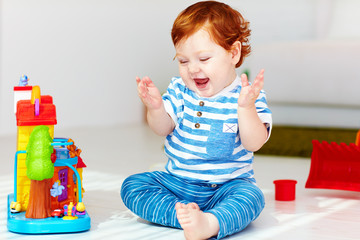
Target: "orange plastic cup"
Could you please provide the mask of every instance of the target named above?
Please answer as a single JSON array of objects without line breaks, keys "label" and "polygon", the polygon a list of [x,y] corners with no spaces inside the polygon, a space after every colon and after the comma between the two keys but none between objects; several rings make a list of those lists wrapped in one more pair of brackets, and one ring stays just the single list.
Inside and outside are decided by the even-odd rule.
[{"label": "orange plastic cup", "polygon": [[283,180],[276,180],[274,181],[275,187],[275,200],[282,201],[291,201],[295,200],[296,187],[297,181],[295,180],[285,179],[281,179]]}]

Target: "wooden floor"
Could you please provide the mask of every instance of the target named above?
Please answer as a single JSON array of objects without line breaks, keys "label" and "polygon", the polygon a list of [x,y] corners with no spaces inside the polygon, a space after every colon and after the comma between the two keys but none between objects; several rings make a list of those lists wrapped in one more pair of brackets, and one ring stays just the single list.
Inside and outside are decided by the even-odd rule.
[{"label": "wooden floor", "polygon": [[[151,224],[135,216],[124,207],[119,194],[121,183],[128,175],[143,171],[163,169],[166,159],[162,150],[163,139],[152,134],[146,126],[127,126],[98,129],[87,129],[61,130],[55,126],[55,137],[70,137],[75,140],[76,145],[83,150],[82,157],[88,167],[84,171],[84,201],[91,218],[91,230],[84,233],[52,235],[23,235],[12,233],[7,231],[6,203],[8,194],[13,192],[13,166],[16,143],[16,136],[0,137],[1,164],[0,173],[0,239],[63,239],[67,238],[82,239],[120,239],[171,240],[184,239],[181,230],[168,228]],[[360,193],[347,191],[312,189],[305,189],[305,184],[310,170],[310,159],[304,158],[291,158],[257,155],[254,165],[257,182],[266,196],[266,206],[259,218],[243,231],[225,239],[257,240],[264,239],[288,240],[292,239],[321,240],[360,239]],[[296,200],[288,202],[275,201],[273,181],[277,179],[294,179],[298,181],[296,189]]]}]

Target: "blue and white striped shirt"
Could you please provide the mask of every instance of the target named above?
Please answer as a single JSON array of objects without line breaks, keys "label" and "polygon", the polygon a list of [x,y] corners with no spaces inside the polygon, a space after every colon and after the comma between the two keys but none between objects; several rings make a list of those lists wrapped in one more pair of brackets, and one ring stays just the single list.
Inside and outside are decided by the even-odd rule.
[{"label": "blue and white striped shirt", "polygon": [[[186,87],[182,79],[174,77],[172,80],[166,92],[163,96],[164,105],[166,110],[173,120],[175,124],[175,130],[165,138],[165,152],[168,157],[168,162],[165,168],[169,173],[186,179],[212,183],[222,183],[235,178],[246,178],[254,182],[252,165],[253,161],[253,152],[246,150],[241,143],[239,135],[237,110],[238,106],[238,99],[241,88],[241,81],[238,76],[233,83],[211,98],[204,98],[200,97],[194,92]],[[267,105],[265,93],[262,90],[259,96],[255,103],[258,114],[262,122],[266,124],[270,135],[272,124],[271,112]]]}]

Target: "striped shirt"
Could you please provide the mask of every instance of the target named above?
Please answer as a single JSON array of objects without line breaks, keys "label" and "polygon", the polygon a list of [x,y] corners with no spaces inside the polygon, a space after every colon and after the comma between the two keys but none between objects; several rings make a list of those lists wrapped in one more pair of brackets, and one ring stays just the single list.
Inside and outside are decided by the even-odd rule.
[{"label": "striped shirt", "polygon": [[[252,166],[253,160],[253,152],[247,150],[243,147],[239,135],[237,110],[238,106],[238,100],[241,88],[241,81],[238,76],[233,83],[211,98],[204,98],[200,97],[186,86],[181,78],[176,77],[172,79],[166,93],[162,96],[166,110],[173,120],[175,124],[175,130],[165,138],[165,152],[168,158],[166,169],[169,173],[186,179],[212,183],[222,183],[235,178],[246,178],[255,183]],[[267,105],[265,92],[261,91],[259,96],[255,103],[258,115],[262,122],[266,124],[270,136],[272,124],[271,112]]]}]

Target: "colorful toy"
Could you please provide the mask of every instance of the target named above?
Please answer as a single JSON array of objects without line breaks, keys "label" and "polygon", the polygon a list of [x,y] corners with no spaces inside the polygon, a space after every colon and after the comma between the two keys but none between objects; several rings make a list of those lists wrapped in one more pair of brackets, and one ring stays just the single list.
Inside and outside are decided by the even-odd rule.
[{"label": "colorful toy", "polygon": [[62,209],[55,209],[51,214],[52,217],[57,217],[55,218],[59,217],[63,217],[64,215],[64,210]]},{"label": "colorful toy", "polygon": [[338,144],[334,142],[330,143],[324,141],[321,143],[317,140],[312,140],[313,150],[311,158],[311,166],[309,176],[306,183],[306,188],[315,188],[332,189],[356,191],[360,191],[360,146],[353,143],[348,144],[342,143]]},{"label": "colorful toy", "polygon": [[72,203],[71,201],[69,205],[65,205],[64,208],[64,215],[65,215],[63,219],[66,220],[73,220],[77,219],[77,216],[75,216],[76,208],[76,206],[74,206],[73,202]]},{"label": "colorful toy", "polygon": [[[9,231],[20,233],[34,234],[80,232],[90,229],[90,218],[82,201],[83,190],[82,185],[82,169],[86,166],[80,156],[81,150],[77,148],[73,140],[66,138],[54,138],[54,127],[57,123],[56,116],[56,109],[51,96],[41,96],[39,86],[27,86],[28,77],[22,76],[20,80],[20,86],[14,87],[15,112],[18,129],[17,134],[17,150],[15,154],[14,173],[14,193],[8,195],[8,217],[7,226]],[[70,216],[72,221],[66,221],[63,216],[68,212],[63,210],[66,206],[71,206]]]},{"label": "colorful toy", "polygon": [[28,84],[29,79],[28,78],[26,75],[23,75],[20,77],[19,86],[27,86]]}]

